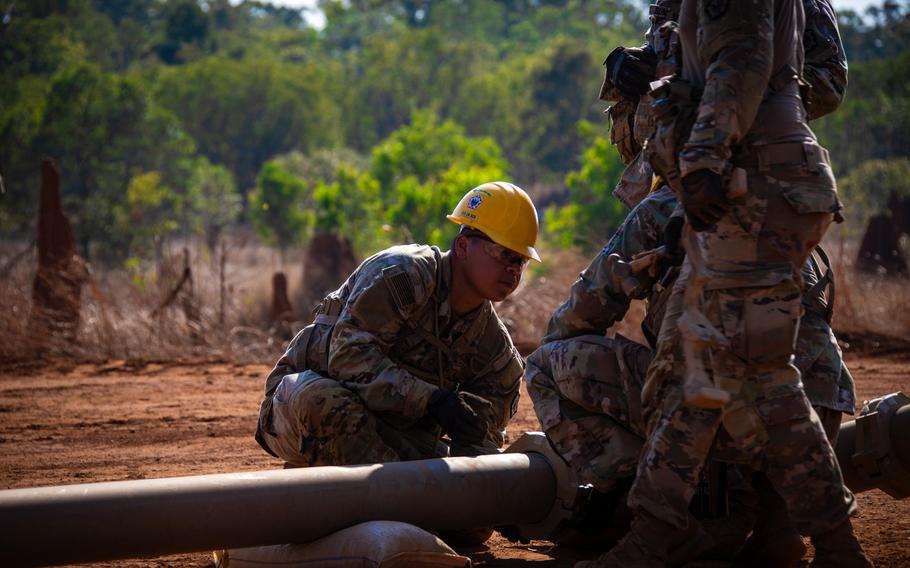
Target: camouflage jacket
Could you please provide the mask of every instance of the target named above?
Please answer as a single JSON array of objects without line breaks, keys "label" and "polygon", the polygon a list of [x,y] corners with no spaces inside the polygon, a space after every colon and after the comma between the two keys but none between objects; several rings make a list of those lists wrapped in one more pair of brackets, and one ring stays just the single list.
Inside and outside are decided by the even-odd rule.
[{"label": "camouflage jacket", "polygon": [[397,427],[408,428],[423,422],[429,396],[438,388],[461,389],[488,399],[493,404],[492,416],[486,417],[490,427],[483,446],[498,447],[503,444],[505,427],[517,407],[518,391],[525,364],[490,302],[461,317],[454,314],[449,303],[452,269],[450,255],[430,246],[404,245],[384,250],[363,262],[341,287],[329,294],[318,308],[315,321],[295,337],[266,380],[266,403],[284,375],[310,369],[340,381],[358,394],[370,410],[383,414],[383,419]]},{"label": "camouflage jacket", "polygon": [[642,285],[637,289],[643,291],[639,297],[634,298],[624,293],[620,277],[615,271],[611,255],[617,254],[624,260],[631,259],[634,254],[653,249],[663,244],[663,231],[677,205],[676,195],[665,185],[650,194],[631,210],[625,221],[572,286],[568,300],[557,309],[549,322],[547,331],[542,343],[588,334],[604,334],[609,327],[624,317],[629,308],[631,299],[648,299],[648,314],[643,325],[646,335],[656,338],[663,312],[662,307],[669,295],[669,286],[664,286],[655,278],[651,278],[646,274],[635,275]]},{"label": "camouflage jacket", "polygon": [[[805,111],[799,97],[799,80],[804,68],[803,32],[805,25],[805,11],[801,0],[750,0],[736,3],[705,0],[684,0],[680,17],[680,39],[683,56],[682,76],[694,88],[703,88],[697,111],[697,117],[679,156],[679,170],[681,178],[701,168],[727,175],[733,161],[751,163],[754,147],[790,143],[815,146],[816,139],[808,125]],[[836,192],[827,180],[817,188],[812,211],[839,210]],[[775,163],[794,163],[800,160],[794,149],[791,156],[777,158]],[[819,165],[813,157],[807,165],[813,173]],[[812,152],[824,154],[823,149],[815,148]]]},{"label": "camouflage jacket", "polygon": [[[654,278],[642,272],[636,276],[642,285],[631,297],[624,292],[609,255],[617,254],[627,261],[637,253],[653,249],[663,244],[664,229],[679,201],[668,186],[664,185],[641,201],[629,214],[623,224],[571,287],[569,299],[559,307],[550,319],[543,343],[590,334],[603,335],[611,325],[625,317],[632,299],[646,299],[647,309],[642,328],[649,340],[658,336],[663,319],[664,310],[678,271],[672,268]],[[842,355],[826,315],[827,302],[834,300],[826,296],[825,290],[813,287],[822,276],[820,268],[811,260],[802,267],[805,313],[800,324],[794,363],[803,374],[804,389],[811,403],[851,414],[855,404],[855,394],[852,376],[842,362]]]}]

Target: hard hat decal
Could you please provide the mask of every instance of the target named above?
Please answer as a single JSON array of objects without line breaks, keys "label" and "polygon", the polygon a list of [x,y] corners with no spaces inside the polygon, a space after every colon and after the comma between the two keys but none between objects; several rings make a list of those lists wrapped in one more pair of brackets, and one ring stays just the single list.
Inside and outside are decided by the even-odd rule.
[{"label": "hard hat decal", "polygon": [[483,232],[490,240],[511,251],[539,262],[540,258],[535,248],[539,228],[537,214],[530,197],[519,187],[508,182],[489,182],[468,191],[461,199],[452,212],[446,217],[453,222]]}]

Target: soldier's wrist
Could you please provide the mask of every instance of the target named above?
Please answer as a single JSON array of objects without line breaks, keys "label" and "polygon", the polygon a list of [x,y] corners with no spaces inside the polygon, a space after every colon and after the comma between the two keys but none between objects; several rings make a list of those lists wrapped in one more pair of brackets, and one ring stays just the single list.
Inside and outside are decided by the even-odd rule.
[{"label": "soldier's wrist", "polygon": [[728,161],[720,158],[709,156],[700,156],[694,160],[688,160],[681,156],[680,163],[680,174],[682,178],[701,170],[708,170],[722,176],[731,167]]}]

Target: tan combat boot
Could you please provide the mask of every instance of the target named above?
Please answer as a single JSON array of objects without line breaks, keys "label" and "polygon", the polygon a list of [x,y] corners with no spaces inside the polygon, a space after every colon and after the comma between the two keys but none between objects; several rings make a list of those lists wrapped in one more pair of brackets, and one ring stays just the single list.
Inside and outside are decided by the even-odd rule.
[{"label": "tan combat boot", "polygon": [[848,517],[840,525],[826,532],[812,536],[812,542],[815,547],[815,556],[809,568],[872,568],[873,564],[865,554],[854,533],[851,521]]},{"label": "tan combat boot", "polygon": [[662,521],[652,517],[638,515],[633,519],[629,532],[610,550],[595,560],[577,562],[573,568],[665,568],[668,558],[667,549],[671,539],[675,542],[681,531]]}]

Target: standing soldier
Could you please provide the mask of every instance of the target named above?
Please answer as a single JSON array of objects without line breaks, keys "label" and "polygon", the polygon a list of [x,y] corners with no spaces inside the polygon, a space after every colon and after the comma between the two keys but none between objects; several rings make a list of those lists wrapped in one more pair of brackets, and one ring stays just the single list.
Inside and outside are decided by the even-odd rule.
[{"label": "standing soldier", "polygon": [[[792,361],[801,307],[799,270],[840,208],[826,151],[818,145],[807,124],[797,82],[803,65],[800,38],[805,11],[796,0],[752,0],[734,3],[724,0],[684,0],[679,16],[684,75],[668,81],[654,93],[665,107],[656,135],[649,142],[652,166],[679,193],[691,233],[687,243],[688,255],[668,305],[653,364],[649,368],[644,397],[661,408],[642,453],[628,502],[634,513],[631,531],[615,548],[595,562],[579,566],[664,566],[668,549],[684,538],[690,501],[709,452],[717,459],[742,463],[766,475],[801,532],[812,537],[818,566],[870,566],[852,530],[849,515],[856,508],[852,494],[844,487],[837,463],[818,416],[812,410]],[[702,385],[691,384],[701,374]]]},{"label": "standing soldier", "polygon": [[[624,531],[624,494],[631,482],[647,429],[642,418],[641,388],[664,313],[665,304],[682,262],[681,254],[664,254],[659,265],[632,275],[629,262],[635,257],[667,245],[664,236],[678,201],[668,186],[660,184],[649,194],[651,166],[636,153],[653,130],[649,100],[644,87],[658,76],[671,74],[679,63],[676,30],[680,0],[660,0],[650,7],[651,26],[646,35],[648,43],[640,48],[616,48],[605,61],[606,75],[600,98],[621,101],[609,109],[612,121],[611,137],[628,167],[613,194],[634,210],[573,286],[569,300],[554,313],[540,349],[528,358],[528,388],[537,414],[553,445],[572,466],[583,483],[590,483],[595,490],[589,506],[610,510],[584,516],[580,535],[588,545],[606,545]],[[795,363],[801,372],[807,396],[819,415],[832,444],[836,438],[842,412],[852,414],[855,404],[854,385],[829,324],[833,305],[833,277],[813,257],[802,266],[804,317],[800,325]],[[786,566],[797,564],[805,551],[802,540],[788,520],[784,504],[760,475],[754,481],[760,492],[757,523],[753,528],[753,498],[732,469],[731,513],[736,517],[708,522],[709,537],[689,549],[689,553],[717,544],[712,553],[730,555],[752,527],[753,535],[738,556],[739,564]],[[803,0],[807,12],[806,42],[826,48],[811,50],[806,62],[806,74],[820,85],[804,86],[804,105],[817,109],[815,117],[836,109],[846,88],[846,65],[833,11],[826,0]],[[630,298],[645,298],[647,311],[642,327],[651,349],[621,337],[607,338],[604,332],[627,313]],[[591,525],[609,525],[593,543]],[[828,264],[820,248],[817,255]]]},{"label": "standing soldier", "polygon": [[256,439],[267,452],[297,466],[347,465],[495,452],[504,442],[504,428],[516,410],[523,362],[490,302],[503,300],[513,292],[529,259],[540,260],[535,248],[538,226],[535,208],[525,192],[511,183],[495,182],[482,185],[468,192],[448,218],[462,227],[449,252],[440,252],[436,247],[417,245],[396,246],[371,256],[317,308],[314,322],[299,332],[267,378]]}]

